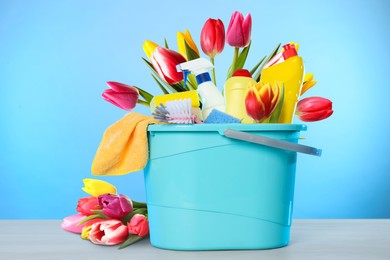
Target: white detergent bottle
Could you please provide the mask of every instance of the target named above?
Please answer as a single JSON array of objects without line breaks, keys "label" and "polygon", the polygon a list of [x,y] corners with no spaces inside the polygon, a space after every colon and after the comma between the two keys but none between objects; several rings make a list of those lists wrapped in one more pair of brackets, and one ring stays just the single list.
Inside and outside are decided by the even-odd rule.
[{"label": "white detergent bottle", "polygon": [[217,109],[222,112],[225,112],[225,102],[223,97],[221,93],[218,89],[213,83],[210,76],[209,71],[214,67],[207,59],[203,58],[199,58],[186,62],[177,65],[176,68],[178,72],[183,72],[184,74],[189,72],[195,74],[198,85],[197,90],[200,96],[202,103],[202,113],[203,119],[206,119],[212,109]]}]

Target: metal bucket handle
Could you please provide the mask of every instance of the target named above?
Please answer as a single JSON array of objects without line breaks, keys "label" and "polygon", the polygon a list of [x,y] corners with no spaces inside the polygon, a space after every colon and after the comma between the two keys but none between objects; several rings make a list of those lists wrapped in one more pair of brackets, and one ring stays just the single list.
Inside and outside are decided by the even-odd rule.
[{"label": "metal bucket handle", "polygon": [[286,150],[303,153],[316,156],[321,156],[322,150],[320,149],[308,146],[280,140],[259,135],[256,135],[231,129],[225,129],[223,133],[224,136],[234,139],[253,143],[263,145],[280,149]]}]

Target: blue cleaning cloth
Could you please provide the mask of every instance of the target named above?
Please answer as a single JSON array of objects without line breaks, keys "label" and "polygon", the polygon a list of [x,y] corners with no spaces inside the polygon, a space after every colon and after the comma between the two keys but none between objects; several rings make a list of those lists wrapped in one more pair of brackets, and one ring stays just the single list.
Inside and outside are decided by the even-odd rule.
[{"label": "blue cleaning cloth", "polygon": [[232,116],[226,113],[220,111],[216,109],[213,109],[208,116],[204,122],[205,123],[212,123],[216,124],[229,123],[240,123],[241,121],[235,117]]}]

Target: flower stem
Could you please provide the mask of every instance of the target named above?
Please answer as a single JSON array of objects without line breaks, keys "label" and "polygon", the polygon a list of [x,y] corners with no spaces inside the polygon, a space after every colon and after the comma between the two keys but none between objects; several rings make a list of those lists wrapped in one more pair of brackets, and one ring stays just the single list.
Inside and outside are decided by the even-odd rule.
[{"label": "flower stem", "polygon": [[150,107],[150,104],[147,102],[143,100],[138,99],[137,103],[143,105],[147,107]]},{"label": "flower stem", "polygon": [[235,47],[234,51],[234,55],[232,64],[233,68],[233,72],[231,73],[234,73],[237,67],[237,61],[239,53],[239,48],[237,47]]},{"label": "flower stem", "polygon": [[216,81],[215,69],[214,62],[214,58],[212,57],[210,57],[210,60],[213,66],[213,68],[211,72],[212,72],[212,80],[215,86],[217,86]]}]

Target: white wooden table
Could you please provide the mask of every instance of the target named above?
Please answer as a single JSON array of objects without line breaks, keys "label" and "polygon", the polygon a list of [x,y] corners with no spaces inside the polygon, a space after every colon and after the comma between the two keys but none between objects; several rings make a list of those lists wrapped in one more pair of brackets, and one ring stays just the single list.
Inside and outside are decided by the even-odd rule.
[{"label": "white wooden table", "polygon": [[250,259],[296,259],[303,260],[328,259],[332,260],[343,259],[367,259],[371,260],[390,259],[390,219],[364,219],[337,220],[320,219],[316,220],[293,220],[290,245],[282,248],[269,250],[232,251],[174,251],[158,249],[151,246],[148,238],[119,251],[116,246],[97,246],[88,241],[82,239],[77,235],[63,231],[60,227],[60,220],[0,220],[0,260],[9,260],[25,259],[34,260],[51,260],[64,259],[69,260],[86,259],[97,260],[101,259],[108,260],[112,259],[119,260],[148,259],[152,260],[163,259],[176,260],[205,259],[237,259],[241,260]]}]

